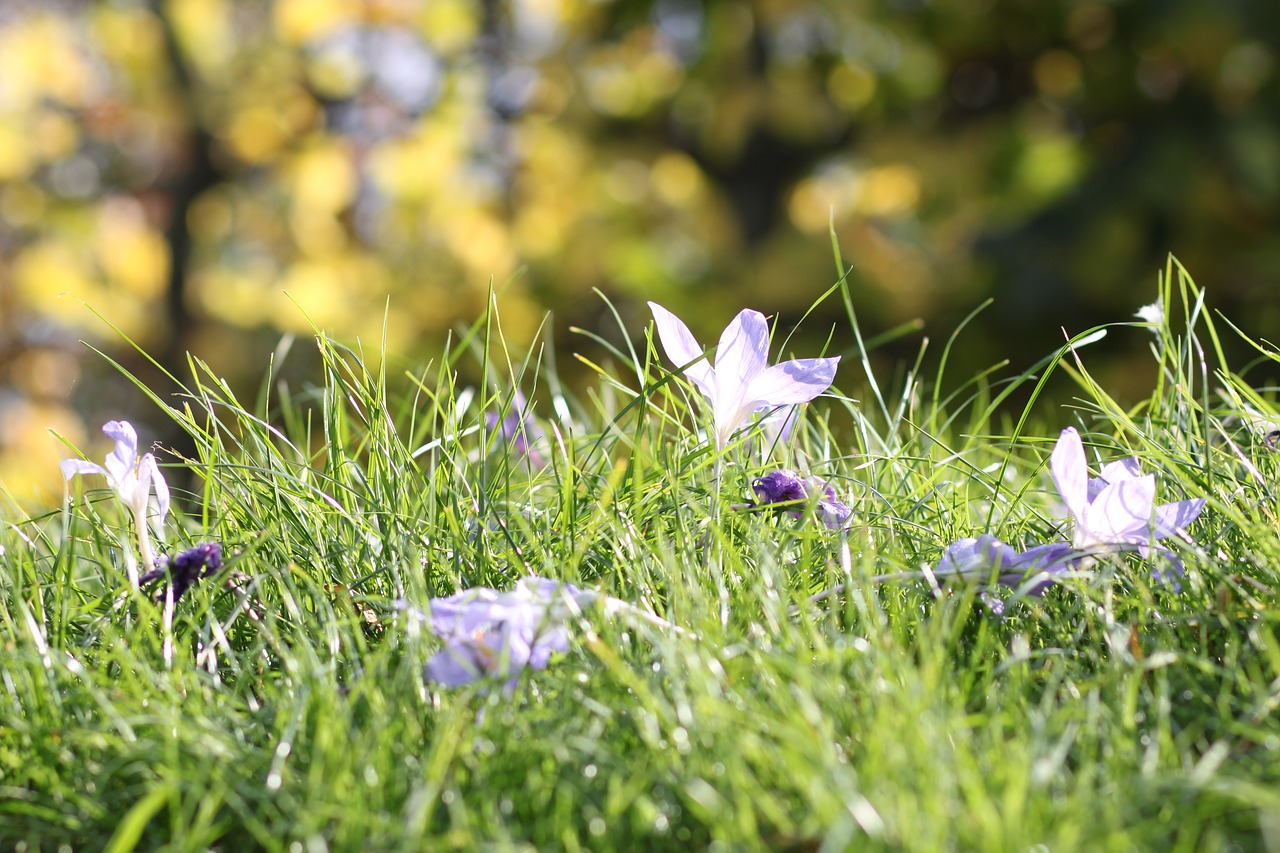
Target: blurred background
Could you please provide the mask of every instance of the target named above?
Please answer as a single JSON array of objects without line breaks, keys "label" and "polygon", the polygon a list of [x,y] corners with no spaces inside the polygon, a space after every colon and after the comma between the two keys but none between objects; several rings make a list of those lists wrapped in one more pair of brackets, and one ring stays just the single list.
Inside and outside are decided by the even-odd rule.
[{"label": "blurred background", "polygon": [[[1124,320],[1153,299],[1168,252],[1176,254],[1229,317],[1263,338],[1280,322],[1280,68],[1280,4],[1270,0],[613,0],[1,0],[0,5],[0,481],[14,499],[47,500],[62,493],[56,463],[65,454],[47,428],[96,449],[103,420],[132,416],[145,439],[169,440],[140,393],[81,341],[105,351],[163,395],[174,389],[121,334],[181,378],[190,350],[252,400],[282,334],[324,330],[375,352],[382,342],[407,365],[437,354],[447,331],[480,316],[492,281],[508,341],[527,346],[550,311],[546,334],[559,352],[601,354],[570,325],[621,337],[597,288],[618,305],[633,337],[642,332],[651,298],[681,314],[708,344],[738,309],[750,305],[792,324],[836,278],[828,231],[831,221],[853,275],[854,306],[868,336],[919,319],[920,328],[883,349],[883,365],[912,357],[926,335],[935,355],[958,321],[989,296],[995,302],[963,336],[949,373],[956,381],[1005,357],[1020,370],[1090,324]],[[1122,398],[1150,387],[1146,335],[1136,329],[1095,348],[1105,386]],[[813,356],[835,326],[833,353],[851,346],[842,305],[831,299],[807,320],[795,351]],[[311,347],[297,346],[287,365],[306,376]],[[856,391],[852,364],[841,386]]]}]

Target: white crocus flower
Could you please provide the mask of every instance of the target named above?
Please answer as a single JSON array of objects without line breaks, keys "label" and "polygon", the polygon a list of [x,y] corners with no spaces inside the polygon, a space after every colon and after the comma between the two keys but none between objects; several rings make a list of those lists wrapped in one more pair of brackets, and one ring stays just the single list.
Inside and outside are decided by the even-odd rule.
[{"label": "white crocus flower", "polygon": [[668,310],[653,302],[649,302],[660,341],[667,355],[699,389],[708,400],[712,411],[717,447],[724,448],[733,434],[751,414],[758,411],[808,402],[828,389],[835,375],[839,357],[791,360],[768,366],[769,329],[763,313],[749,309],[741,311],[721,334],[713,365],[703,360],[704,350],[684,323]]},{"label": "white crocus flower", "polygon": [[[105,467],[82,459],[65,459],[60,463],[64,478],[69,479],[78,474],[101,474],[106,477],[109,485],[131,514],[137,531],[140,552],[145,571],[154,568],[155,554],[151,545],[148,523],[151,496],[154,491],[158,528],[161,532],[170,506],[170,493],[166,482],[152,453],[147,453],[139,457],[137,451],[137,435],[132,425],[125,421],[110,421],[103,426],[103,433],[115,441],[115,449],[106,456]],[[131,565],[131,575],[137,571]]]}]

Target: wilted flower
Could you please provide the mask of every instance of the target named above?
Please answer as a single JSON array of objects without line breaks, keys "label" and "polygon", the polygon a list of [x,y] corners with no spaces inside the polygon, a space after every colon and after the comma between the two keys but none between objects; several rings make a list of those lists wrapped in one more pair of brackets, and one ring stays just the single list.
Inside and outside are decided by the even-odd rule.
[{"label": "wilted flower", "polygon": [[1036,546],[1021,553],[991,534],[983,534],[978,537],[966,537],[953,542],[945,551],[933,571],[936,576],[958,576],[985,582],[995,573],[996,584],[1018,589],[1025,595],[1041,596],[1056,577],[1075,568],[1077,557],[1069,543],[1052,543]]},{"label": "wilted flower", "polygon": [[717,446],[723,448],[731,436],[754,411],[807,402],[830,388],[840,357],[791,360],[768,366],[769,329],[764,315],[754,310],[742,310],[721,334],[713,366],[702,360],[704,350],[681,320],[657,303],[649,302],[660,341],[667,355],[704,394],[711,407]]},{"label": "wilted flower", "polygon": [[[835,491],[828,483],[812,477],[805,479],[789,469],[777,469],[753,481],[752,489],[763,505],[808,501],[813,493],[821,494],[815,506],[815,512],[829,529],[842,529],[853,511],[837,499]],[[802,513],[798,507],[786,510],[794,518],[801,518]]]},{"label": "wilted flower", "polygon": [[568,650],[568,636],[566,622],[577,610],[593,601],[597,594],[557,581],[540,578],[525,578],[518,582],[512,592],[504,593],[485,587],[469,589],[448,597],[431,599],[429,620],[433,630],[445,643],[445,647],[426,663],[425,673],[430,680],[449,686],[457,686],[483,678],[494,678],[513,686],[523,668],[544,669],[553,652]]},{"label": "wilted flower", "polygon": [[193,547],[172,558],[162,557],[160,567],[146,573],[138,580],[141,586],[160,579],[168,575],[170,582],[174,602],[178,601],[182,596],[196,581],[213,575],[223,567],[221,545],[215,542],[208,542]]},{"label": "wilted flower", "polygon": [[115,448],[106,458],[104,467],[81,459],[65,459],[60,464],[65,480],[79,474],[103,474],[117,497],[129,510],[135,522],[143,566],[153,566],[155,561],[148,530],[148,512],[151,496],[154,491],[157,513],[157,523],[161,531],[170,505],[170,496],[167,484],[152,454],[148,452],[139,458],[137,451],[137,435],[132,425],[125,421],[110,421],[103,426],[102,432],[115,441]]},{"label": "wilted flower", "polygon": [[1178,534],[1199,515],[1205,504],[1205,499],[1191,499],[1154,507],[1155,487],[1154,475],[1141,475],[1137,458],[1131,457],[1105,465],[1097,478],[1089,478],[1082,441],[1073,426],[1063,430],[1050,459],[1050,468],[1054,482],[1075,522],[1071,546],[1080,551],[1137,550],[1147,557],[1155,541]]}]

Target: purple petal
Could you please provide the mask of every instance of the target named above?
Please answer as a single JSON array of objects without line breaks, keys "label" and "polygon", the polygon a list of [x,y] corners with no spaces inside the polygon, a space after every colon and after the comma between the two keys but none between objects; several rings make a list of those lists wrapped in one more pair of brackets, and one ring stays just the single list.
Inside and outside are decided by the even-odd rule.
[{"label": "purple petal", "polygon": [[767,504],[807,500],[808,494],[804,481],[793,471],[786,469],[778,469],[756,479],[752,484],[753,490],[762,503]]},{"label": "purple petal", "polygon": [[1073,426],[1062,431],[1050,458],[1050,470],[1055,484],[1071,515],[1079,522],[1084,517],[1089,500],[1087,483],[1088,479],[1084,449],[1078,433]]},{"label": "purple petal", "polygon": [[939,560],[934,570],[936,575],[951,574],[987,574],[996,566],[1007,566],[1015,564],[1018,556],[1014,549],[990,534],[983,534],[976,538],[968,537],[957,540],[950,545]]},{"label": "purple petal", "polygon": [[1197,518],[1206,504],[1206,499],[1198,498],[1161,505],[1155,509],[1155,539],[1163,538],[1181,531]]},{"label": "purple petal", "polygon": [[825,499],[819,501],[816,508],[817,515],[828,528],[834,530],[843,529],[852,514],[851,508],[836,499]]},{"label": "purple petal", "polygon": [[744,402],[753,409],[757,408],[796,404],[808,402],[828,389],[833,381],[840,357],[825,358],[801,359],[786,361],[768,368],[755,377],[746,390]]},{"label": "purple petal", "polygon": [[431,681],[452,687],[460,686],[479,679],[486,674],[484,666],[485,660],[475,647],[464,644],[456,644],[447,646],[429,659],[424,668],[426,677]]},{"label": "purple petal", "polygon": [[679,368],[684,368],[684,375],[688,378],[709,398],[714,399],[716,394],[716,384],[714,371],[705,359],[695,364],[691,363],[702,358],[704,351],[685,324],[668,310],[654,302],[649,302],[660,341],[669,359]]}]

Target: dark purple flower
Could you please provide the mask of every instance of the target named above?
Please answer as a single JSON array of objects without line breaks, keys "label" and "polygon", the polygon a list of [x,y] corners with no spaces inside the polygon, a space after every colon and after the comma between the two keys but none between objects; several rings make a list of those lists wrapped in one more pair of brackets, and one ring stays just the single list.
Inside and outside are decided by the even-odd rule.
[{"label": "dark purple flower", "polygon": [[221,569],[223,565],[220,543],[208,542],[193,547],[172,558],[161,557],[161,566],[143,575],[139,580],[140,586],[159,580],[168,575],[175,603],[198,580],[212,575]]},{"label": "dark purple flower", "polygon": [[469,589],[448,597],[431,599],[429,620],[433,630],[445,642],[445,647],[427,662],[425,672],[428,679],[449,686],[458,686],[483,678],[495,678],[512,687],[523,668],[544,669],[553,653],[568,650],[567,619],[597,597],[595,593],[556,581],[540,578],[524,578],[509,593],[501,593],[485,587]]},{"label": "dark purple flower", "polygon": [[[841,529],[851,516],[852,510],[837,499],[834,489],[826,482],[813,478],[801,478],[796,472],[786,469],[778,469],[756,479],[752,484],[753,490],[762,505],[805,502],[815,493],[821,495],[815,506],[815,513],[829,529]],[[802,517],[801,507],[786,510],[791,516],[798,519]]]}]

